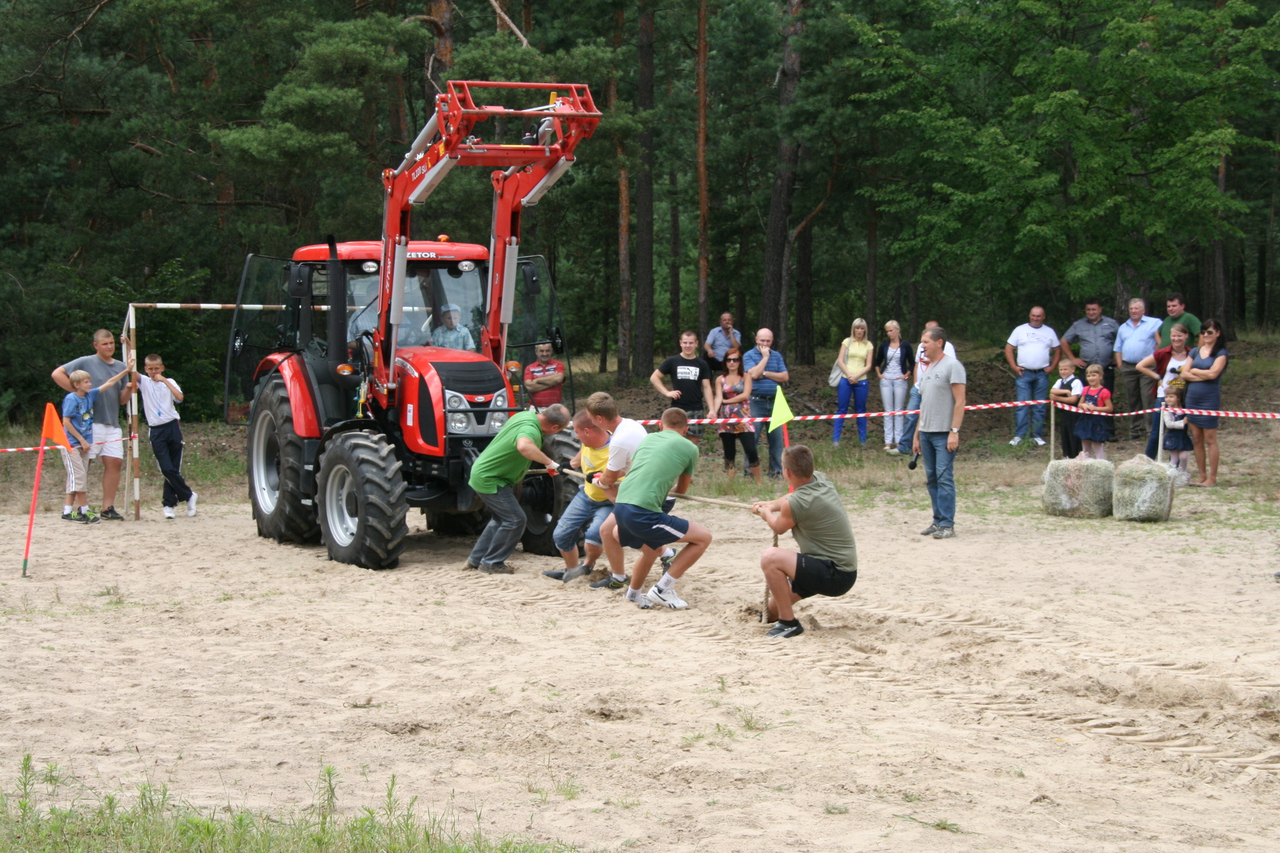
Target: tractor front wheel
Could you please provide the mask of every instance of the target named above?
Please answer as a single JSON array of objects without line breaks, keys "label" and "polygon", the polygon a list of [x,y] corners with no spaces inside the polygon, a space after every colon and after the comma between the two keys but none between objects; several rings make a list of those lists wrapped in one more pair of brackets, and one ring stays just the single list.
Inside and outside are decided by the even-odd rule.
[{"label": "tractor front wheel", "polygon": [[318,491],[321,527],[330,558],[335,561],[377,570],[395,568],[404,549],[407,535],[407,505],[404,499],[406,488],[394,449],[384,436],[371,431],[352,431],[339,434],[330,440],[321,455]]}]

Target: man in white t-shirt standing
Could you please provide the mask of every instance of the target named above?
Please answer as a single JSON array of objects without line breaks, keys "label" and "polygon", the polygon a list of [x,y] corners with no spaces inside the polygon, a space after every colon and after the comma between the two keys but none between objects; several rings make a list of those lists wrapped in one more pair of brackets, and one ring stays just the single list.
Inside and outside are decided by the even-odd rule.
[{"label": "man in white t-shirt standing", "polygon": [[[888,454],[907,456],[912,453],[913,440],[919,417],[918,412],[921,400],[920,385],[923,374],[928,368],[928,360],[923,343],[917,345],[914,377],[914,383],[909,393],[907,409],[918,413],[906,415],[903,433],[897,448],[890,448]],[[944,344],[944,354],[953,358],[957,357],[952,343],[947,340]],[[925,323],[924,329],[939,327],[939,323],[933,319]]]},{"label": "man in white t-shirt standing", "polygon": [[[1015,328],[1007,341],[1004,352],[1006,360],[1016,376],[1016,399],[1020,402],[1047,399],[1050,374],[1055,370],[1060,356],[1059,347],[1060,339],[1052,328],[1045,325],[1046,312],[1041,306],[1031,308],[1028,322]],[[1028,436],[1029,426],[1031,438],[1037,447],[1042,447],[1047,443],[1043,437],[1043,426],[1045,418],[1045,404],[1015,407],[1015,435],[1009,444],[1016,447]]]}]

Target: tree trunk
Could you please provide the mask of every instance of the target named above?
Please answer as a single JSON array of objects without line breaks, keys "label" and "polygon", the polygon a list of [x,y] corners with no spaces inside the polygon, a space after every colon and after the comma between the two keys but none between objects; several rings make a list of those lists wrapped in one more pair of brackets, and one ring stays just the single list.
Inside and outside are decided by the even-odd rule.
[{"label": "tree trunk", "polygon": [[[1211,242],[1211,279],[1212,307],[1211,316],[1218,319],[1223,326],[1225,340],[1234,340],[1234,322],[1227,265],[1225,238],[1219,237]],[[1221,195],[1226,195],[1227,159],[1224,155],[1220,160],[1218,172],[1218,190]]]},{"label": "tree trunk", "polygon": [[784,262],[787,252],[788,228],[799,148],[794,135],[786,131],[785,124],[790,108],[793,104],[801,69],[798,41],[803,35],[802,14],[806,0],[787,0],[788,25],[778,81],[780,110],[783,117],[784,131],[779,140],[776,165],[765,235],[761,325],[774,331],[776,340],[784,336],[785,324],[781,309],[785,276]]},{"label": "tree trunk", "polygon": [[1267,306],[1267,285],[1268,243],[1270,239],[1270,228],[1268,232],[1257,245],[1257,269],[1254,326],[1259,329],[1265,329],[1267,322],[1266,316]]},{"label": "tree trunk", "polygon": [[696,164],[699,204],[697,280],[697,326],[700,336],[710,329],[710,318],[708,301],[710,258],[709,241],[709,187],[706,159],[708,104],[707,74],[708,70],[708,43],[707,38],[708,0],[700,0],[697,19],[696,75],[697,124],[696,133]]},{"label": "tree trunk", "polygon": [[[653,368],[654,348],[654,194],[653,189],[654,137],[650,119],[646,117],[646,124],[638,136],[640,151],[640,166],[637,172],[635,194],[636,220],[635,311],[632,341],[632,377],[637,380],[648,377]],[[638,49],[637,109],[643,113],[652,111],[655,100],[655,0],[641,0],[640,7]]]},{"label": "tree trunk", "polygon": [[908,304],[908,321],[906,335],[906,340],[913,342],[918,339],[922,331],[922,325],[919,314],[918,286],[916,278],[916,268],[913,260],[909,260],[906,264]]},{"label": "tree trunk", "polygon": [[[616,142],[616,153],[619,165],[618,184],[619,205],[618,226],[619,299],[617,361],[617,385],[624,388],[630,384],[631,322],[631,308],[633,285],[631,271],[630,244],[630,229],[631,209],[629,172],[626,166],[626,154],[624,142],[619,138]],[[614,45],[616,50],[622,45],[625,10],[620,8],[616,11]],[[607,97],[610,109],[617,109],[617,74],[615,69],[609,80]]]},{"label": "tree trunk", "polygon": [[813,242],[812,228],[805,228],[798,236],[796,242],[796,261],[795,336],[794,345],[792,349],[794,362],[803,365],[814,365],[816,360],[812,292],[813,281],[812,246]]},{"label": "tree trunk", "polygon": [[[682,331],[680,316],[681,300],[681,258],[682,252],[680,226],[680,209],[677,171],[672,167],[669,173],[670,203],[670,249],[669,272],[669,307],[672,320],[672,328],[675,345],[679,346],[679,337]],[[700,337],[704,332],[698,331]]]},{"label": "tree trunk", "polygon": [[425,73],[424,90],[427,106],[425,113],[428,119],[434,114],[435,94],[445,91],[444,79],[453,66],[454,43],[452,22],[453,0],[428,0],[427,10],[429,16],[435,19],[439,25],[432,51],[427,56]]},{"label": "tree trunk", "polygon": [[875,200],[869,200],[869,206],[867,225],[867,251],[865,293],[865,316],[869,333],[879,328],[877,320],[877,281],[879,212]]}]

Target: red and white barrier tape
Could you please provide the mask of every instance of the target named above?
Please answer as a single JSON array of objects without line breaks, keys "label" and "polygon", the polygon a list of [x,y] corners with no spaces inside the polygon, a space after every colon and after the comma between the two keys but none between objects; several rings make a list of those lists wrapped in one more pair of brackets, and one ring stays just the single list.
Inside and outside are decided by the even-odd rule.
[{"label": "red and white barrier tape", "polygon": [[[19,452],[38,451],[42,448],[39,445],[32,447],[0,448],[0,453],[10,453]],[[94,443],[90,446],[128,441],[138,438],[137,433],[129,436],[123,436],[118,439],[114,439],[107,441]],[[52,444],[50,445],[44,445],[45,449],[61,448],[59,444]]]},{"label": "red and white barrier tape", "polygon": [[[1077,407],[1050,400],[1032,400],[969,405],[965,407],[965,411],[978,411],[1049,404],[1066,411],[1112,417],[1125,417],[1166,411],[1156,408],[1119,413],[1085,412]],[[820,415],[798,415],[791,419],[797,421],[817,421],[862,418],[880,418],[899,415],[920,414],[918,409],[901,411]],[[1280,413],[1236,412],[1191,409],[1167,409],[1173,413],[1235,418],[1280,419]],[[709,424],[766,423],[771,419],[767,417],[747,418],[710,418],[690,419],[689,424]],[[639,420],[642,425],[659,425],[660,419]]]}]

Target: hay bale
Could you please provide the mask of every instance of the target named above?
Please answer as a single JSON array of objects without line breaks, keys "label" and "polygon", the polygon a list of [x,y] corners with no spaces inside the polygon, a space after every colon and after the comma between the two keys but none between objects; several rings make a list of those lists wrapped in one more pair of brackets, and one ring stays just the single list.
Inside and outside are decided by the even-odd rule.
[{"label": "hay bale", "polygon": [[1100,518],[1112,515],[1112,492],[1115,473],[1113,464],[1107,460],[1085,459],[1067,459],[1051,462],[1043,475],[1044,488],[1043,501],[1046,513],[1050,515],[1078,518]]},{"label": "hay bale", "polygon": [[1119,520],[1159,522],[1168,520],[1172,502],[1175,474],[1174,469],[1167,465],[1159,463],[1143,455],[1138,455],[1118,466],[1115,470],[1113,492],[1113,514]]}]

